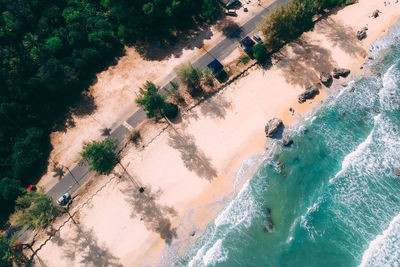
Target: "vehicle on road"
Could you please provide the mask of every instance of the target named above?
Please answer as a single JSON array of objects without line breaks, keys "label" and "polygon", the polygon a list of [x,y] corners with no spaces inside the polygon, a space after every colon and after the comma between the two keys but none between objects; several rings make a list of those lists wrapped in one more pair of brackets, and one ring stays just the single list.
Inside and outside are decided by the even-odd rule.
[{"label": "vehicle on road", "polygon": [[65,194],[58,198],[57,200],[57,204],[61,206],[64,206],[68,204],[71,199],[71,195],[69,193],[65,193]]},{"label": "vehicle on road", "polygon": [[255,45],[255,42],[249,37],[247,36],[241,40],[240,43],[240,47],[243,51],[249,55],[251,55],[253,46]]},{"label": "vehicle on road", "polygon": [[262,40],[260,36],[256,34],[254,34],[253,37],[254,40],[259,43],[262,43]]},{"label": "vehicle on road", "polygon": [[248,9],[246,5],[243,5],[242,7],[244,11],[244,12],[248,12]]},{"label": "vehicle on road", "polygon": [[236,10],[232,9],[227,9],[229,10],[225,10],[225,13],[226,15],[237,16]]}]

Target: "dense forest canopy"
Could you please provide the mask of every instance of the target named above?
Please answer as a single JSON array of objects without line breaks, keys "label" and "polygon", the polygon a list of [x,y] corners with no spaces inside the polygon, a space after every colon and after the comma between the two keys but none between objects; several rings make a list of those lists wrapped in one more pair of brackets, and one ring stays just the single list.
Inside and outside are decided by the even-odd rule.
[{"label": "dense forest canopy", "polygon": [[164,39],[187,29],[200,21],[207,22],[215,20],[221,14],[221,7],[217,0],[146,0],[0,0],[0,54],[1,60],[0,73],[0,225],[3,225],[13,208],[14,199],[22,192],[20,188],[37,181],[47,163],[50,148],[49,135],[56,122],[62,121],[69,106],[79,99],[82,92],[88,88],[96,73],[102,70],[123,53],[123,45]]}]

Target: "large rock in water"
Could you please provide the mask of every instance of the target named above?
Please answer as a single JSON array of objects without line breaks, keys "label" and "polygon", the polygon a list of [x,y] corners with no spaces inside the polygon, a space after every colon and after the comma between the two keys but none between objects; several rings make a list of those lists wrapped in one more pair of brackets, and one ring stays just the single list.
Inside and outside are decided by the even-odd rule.
[{"label": "large rock in water", "polygon": [[366,38],[367,36],[367,32],[368,28],[367,27],[363,27],[361,30],[357,31],[357,39],[361,41],[362,40]]},{"label": "large rock in water", "polygon": [[298,96],[298,101],[299,103],[303,103],[307,100],[309,99],[313,99],[315,96],[319,94],[319,90],[316,86],[312,85],[313,86],[307,87],[305,91]]},{"label": "large rock in water", "polygon": [[331,85],[332,81],[332,77],[329,73],[323,72],[320,75],[320,80],[322,83],[323,84],[327,87],[329,87]]},{"label": "large rock in water", "polygon": [[336,80],[337,79],[340,77],[346,77],[350,74],[350,70],[349,69],[341,68],[334,68],[333,71],[333,76]]},{"label": "large rock in water", "polygon": [[283,126],[283,124],[282,120],[278,119],[279,118],[274,118],[270,120],[265,127],[265,132],[267,137],[274,137]]}]

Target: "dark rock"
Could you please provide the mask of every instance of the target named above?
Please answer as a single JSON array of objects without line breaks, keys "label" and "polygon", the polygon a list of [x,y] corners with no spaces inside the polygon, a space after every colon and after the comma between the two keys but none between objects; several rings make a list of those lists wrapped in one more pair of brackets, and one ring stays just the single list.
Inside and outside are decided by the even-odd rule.
[{"label": "dark rock", "polygon": [[293,144],[293,140],[289,139],[284,139],[283,142],[283,146],[287,147],[292,145]]},{"label": "dark rock", "polygon": [[266,214],[267,224],[264,228],[265,231],[270,232],[270,233],[274,231],[274,224],[272,220],[271,209],[267,207],[266,210]]},{"label": "dark rock", "polygon": [[278,167],[283,168],[284,166],[284,164],[280,162],[278,163]]},{"label": "dark rock", "polygon": [[394,168],[394,171],[396,176],[400,176],[400,170],[398,168]]},{"label": "dark rock", "polygon": [[362,40],[366,38],[367,36],[367,32],[368,28],[367,27],[363,27],[361,30],[357,31],[357,39],[361,41]]},{"label": "dark rock", "polygon": [[196,232],[194,230],[191,234],[191,236],[195,236]]},{"label": "dark rock", "polygon": [[320,80],[322,83],[323,84],[327,87],[329,87],[331,85],[332,81],[332,77],[329,73],[323,72],[322,72],[320,76]]},{"label": "dark rock", "polygon": [[349,69],[341,68],[334,68],[333,71],[333,76],[336,80],[337,79],[340,77],[346,77],[350,74],[350,70]]},{"label": "dark rock", "polygon": [[355,89],[353,86],[349,88],[349,92],[353,92]]},{"label": "dark rock", "polygon": [[305,92],[301,93],[298,97],[298,101],[299,103],[303,103],[307,101],[305,100],[312,99],[317,95],[319,94],[319,89],[315,86],[311,86],[307,88],[306,87]]},{"label": "dark rock", "polygon": [[277,118],[274,118],[270,120],[265,127],[265,132],[267,137],[274,137],[278,132],[284,126],[282,120],[281,120]]},{"label": "dark rock", "polygon": [[380,111],[378,108],[376,109],[375,110],[376,113],[380,113]]},{"label": "dark rock", "polygon": [[372,13],[372,17],[375,18],[377,18],[379,15],[380,11],[377,9]]},{"label": "dark rock", "polygon": [[397,110],[399,110],[400,112],[400,104],[397,108]]}]

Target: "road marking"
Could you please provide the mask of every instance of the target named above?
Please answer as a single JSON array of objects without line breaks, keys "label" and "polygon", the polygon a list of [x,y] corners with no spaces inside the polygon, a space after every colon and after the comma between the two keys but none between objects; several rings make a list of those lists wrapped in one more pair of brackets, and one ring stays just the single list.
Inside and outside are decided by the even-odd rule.
[{"label": "road marking", "polygon": [[132,131],[134,129],[130,124],[125,121],[124,120],[123,126],[127,128],[128,130]]}]

